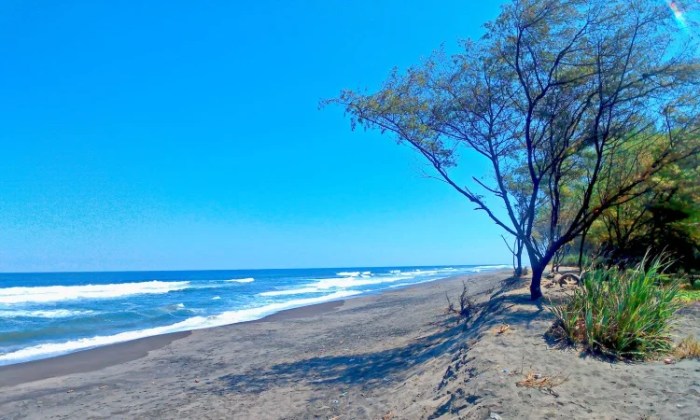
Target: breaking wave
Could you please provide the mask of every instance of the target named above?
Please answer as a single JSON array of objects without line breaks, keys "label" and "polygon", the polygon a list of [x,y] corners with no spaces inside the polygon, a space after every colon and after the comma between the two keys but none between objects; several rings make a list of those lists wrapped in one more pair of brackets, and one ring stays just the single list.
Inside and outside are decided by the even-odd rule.
[{"label": "breaking wave", "polygon": [[178,281],[168,282],[155,280],[144,282],[113,284],[66,286],[24,287],[13,287],[0,289],[0,303],[5,304],[34,303],[41,303],[83,299],[101,299],[118,298],[126,296],[142,294],[159,294],[186,289],[190,286],[190,281]]}]

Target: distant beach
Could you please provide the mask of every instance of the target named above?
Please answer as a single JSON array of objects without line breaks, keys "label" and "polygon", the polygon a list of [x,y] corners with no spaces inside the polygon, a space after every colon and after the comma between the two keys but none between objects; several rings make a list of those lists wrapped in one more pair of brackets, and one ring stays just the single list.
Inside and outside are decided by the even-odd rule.
[{"label": "distant beach", "polygon": [[[152,337],[39,361],[0,367],[0,412],[3,418],[253,418],[257,419],[312,418],[400,419],[407,418],[526,418],[558,417],[578,418],[691,418],[699,409],[698,361],[684,361],[671,365],[658,362],[641,365],[609,362],[594,358],[581,358],[567,350],[550,347],[542,336],[552,322],[545,308],[528,300],[527,280],[510,280],[507,269],[495,272],[460,276],[359,297],[279,312],[260,320],[215,328]],[[478,309],[474,321],[466,326],[446,311],[446,295],[454,301],[465,283]],[[678,327],[680,334],[699,333],[700,326],[692,321],[700,312],[698,305],[686,309]],[[529,373],[552,378],[554,385],[550,390],[517,386]],[[560,290],[555,287],[548,292],[555,300]]]}]

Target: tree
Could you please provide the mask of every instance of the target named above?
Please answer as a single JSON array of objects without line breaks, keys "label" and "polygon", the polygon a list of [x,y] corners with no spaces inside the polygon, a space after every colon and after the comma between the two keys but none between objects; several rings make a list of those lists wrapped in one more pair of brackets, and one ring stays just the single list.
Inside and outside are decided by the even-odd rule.
[{"label": "tree", "polygon": [[[647,0],[632,2],[617,0],[517,0],[504,7],[497,20],[486,25],[486,35],[475,41],[465,41],[461,53],[451,56],[439,52],[419,66],[400,74],[396,69],[377,93],[359,93],[347,90],[331,102],[343,105],[353,124],[394,134],[399,142],[412,146],[434,169],[438,178],[450,185],[510,235],[523,243],[532,266],[531,299],[542,297],[540,282],[544,269],[558,250],[582,233],[607,209],[634,199],[649,189],[647,181],[667,165],[700,152],[697,89],[700,82],[700,64],[696,42],[679,36],[671,11],[661,2]],[[453,169],[466,149],[488,160],[491,174],[484,178],[472,177],[467,185],[458,180]],[[612,180],[619,159],[632,160],[623,178]],[[496,197],[501,206],[493,206],[486,196]],[[645,139],[657,139],[652,147],[645,146]]]},{"label": "tree", "polygon": [[516,237],[512,245],[508,241],[504,235],[501,236],[506,246],[512,254],[512,258],[513,272],[514,277],[521,277],[524,272],[522,262],[522,253],[524,249],[523,241]]}]

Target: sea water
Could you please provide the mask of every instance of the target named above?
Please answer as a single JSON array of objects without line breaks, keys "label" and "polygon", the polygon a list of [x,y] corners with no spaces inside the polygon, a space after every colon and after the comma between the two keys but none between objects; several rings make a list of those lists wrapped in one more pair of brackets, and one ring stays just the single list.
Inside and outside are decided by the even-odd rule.
[{"label": "sea water", "polygon": [[445,277],[508,268],[503,265],[482,265],[483,266],[350,268],[263,270],[61,273],[42,273],[0,274],[0,366],[50,357],[96,347],[160,334],[218,326],[259,319],[282,310],[374,293],[382,290],[437,280]]}]

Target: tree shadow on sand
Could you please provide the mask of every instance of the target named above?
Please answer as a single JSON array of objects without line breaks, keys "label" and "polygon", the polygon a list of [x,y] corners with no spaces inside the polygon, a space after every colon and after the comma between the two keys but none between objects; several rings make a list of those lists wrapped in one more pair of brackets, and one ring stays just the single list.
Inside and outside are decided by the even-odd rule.
[{"label": "tree shadow on sand", "polygon": [[[312,385],[333,385],[358,386],[366,390],[404,380],[409,368],[423,363],[440,355],[456,353],[459,348],[464,348],[469,340],[478,339],[487,331],[505,322],[526,327],[545,310],[541,303],[533,303],[526,297],[502,294],[522,279],[505,280],[502,288],[491,296],[489,300],[479,305],[478,315],[466,324],[453,317],[446,317],[441,321],[433,324],[439,327],[438,331],[430,335],[416,339],[407,345],[380,351],[349,355],[319,356],[289,363],[280,363],[263,370],[238,374],[225,375],[219,378],[226,386],[218,392],[259,393],[275,387],[305,383]],[[536,305],[539,309],[535,311],[517,311],[504,313],[502,309],[514,304]],[[494,313],[499,313],[498,317],[492,317]]]},{"label": "tree shadow on sand", "polygon": [[402,379],[407,369],[451,350],[461,342],[463,326],[453,324],[453,326],[425,337],[420,338],[405,346],[380,351],[349,355],[325,356],[314,357],[290,363],[280,363],[265,370],[235,375],[225,375],[219,379],[226,383],[226,391],[231,391],[247,393],[258,393],[274,387],[302,383],[321,385],[345,385],[360,386],[365,389],[369,389]]}]

